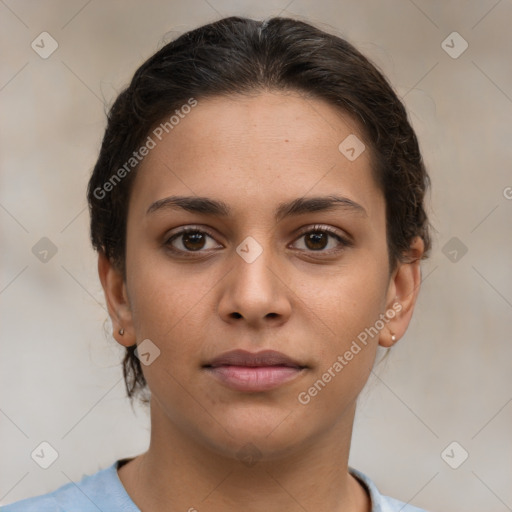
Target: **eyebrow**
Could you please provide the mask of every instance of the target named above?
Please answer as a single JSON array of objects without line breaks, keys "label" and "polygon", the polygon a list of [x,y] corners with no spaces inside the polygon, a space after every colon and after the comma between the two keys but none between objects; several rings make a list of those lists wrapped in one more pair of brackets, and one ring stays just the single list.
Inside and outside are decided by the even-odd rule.
[{"label": "eyebrow", "polygon": [[[286,217],[321,211],[330,211],[341,209],[362,216],[367,217],[368,215],[364,207],[349,198],[332,195],[327,196],[313,197],[304,197],[295,199],[288,202],[280,203],[276,209],[275,216],[275,221],[280,221]],[[150,205],[146,213],[149,214],[159,211],[170,209],[182,209],[190,212],[223,217],[231,216],[232,210],[225,202],[206,197],[194,196],[170,196],[165,198],[158,200]]]}]

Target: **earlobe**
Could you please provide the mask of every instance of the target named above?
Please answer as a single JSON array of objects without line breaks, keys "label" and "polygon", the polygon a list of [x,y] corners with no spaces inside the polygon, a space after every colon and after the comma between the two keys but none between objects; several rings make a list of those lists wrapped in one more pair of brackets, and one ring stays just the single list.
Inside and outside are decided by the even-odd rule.
[{"label": "earlobe", "polygon": [[135,336],[133,328],[132,315],[127,293],[126,290],[126,284],[121,272],[109,260],[103,252],[100,252],[98,256],[98,272],[105,296],[109,314],[113,327],[113,336],[120,345],[127,346],[135,345]]},{"label": "earlobe", "polygon": [[[391,297],[388,301],[388,310],[393,309],[395,313],[394,317],[388,323],[387,328],[382,331],[379,338],[379,345],[389,348],[394,345],[405,333],[410,322],[418,294],[420,289],[421,279],[420,261],[424,251],[424,242],[420,237],[416,237],[411,244],[407,260],[398,264],[390,279],[388,291],[388,298]],[[399,307],[395,306],[399,303]]]}]

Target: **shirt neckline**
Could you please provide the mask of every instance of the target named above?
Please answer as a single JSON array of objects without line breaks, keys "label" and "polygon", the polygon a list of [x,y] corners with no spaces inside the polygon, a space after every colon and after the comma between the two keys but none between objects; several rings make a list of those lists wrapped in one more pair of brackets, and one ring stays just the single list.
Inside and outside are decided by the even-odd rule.
[{"label": "shirt neckline", "polygon": [[[369,497],[371,508],[370,507],[371,512],[378,512],[382,509],[379,505],[380,494],[372,480],[366,475],[360,471],[350,466],[349,465],[348,470],[351,475],[358,480]],[[133,501],[125,488],[119,476],[118,471],[120,468],[129,462],[134,459],[134,457],[119,459],[109,468],[111,470],[112,476],[119,493],[123,494],[126,500],[133,504],[134,509],[138,511],[140,510]]]}]

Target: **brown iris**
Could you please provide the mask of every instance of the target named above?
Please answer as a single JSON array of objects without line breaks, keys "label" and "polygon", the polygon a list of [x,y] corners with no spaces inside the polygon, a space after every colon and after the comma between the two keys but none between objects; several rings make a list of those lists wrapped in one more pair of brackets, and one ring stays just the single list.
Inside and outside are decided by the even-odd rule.
[{"label": "brown iris", "polygon": [[[305,235],[305,243],[308,248],[312,250],[317,250],[325,248],[326,244],[328,240],[328,236],[326,233],[316,232],[312,232]],[[324,243],[321,242],[322,237]],[[320,243],[320,246],[316,245]]]},{"label": "brown iris", "polygon": [[182,234],[183,245],[189,250],[195,251],[196,250],[202,249],[205,243],[205,234],[200,232],[187,232]]}]

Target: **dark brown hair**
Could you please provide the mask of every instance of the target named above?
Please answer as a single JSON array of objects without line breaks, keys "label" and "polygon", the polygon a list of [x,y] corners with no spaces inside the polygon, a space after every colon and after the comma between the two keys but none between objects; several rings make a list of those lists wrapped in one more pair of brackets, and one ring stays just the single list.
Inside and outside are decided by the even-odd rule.
[{"label": "dark brown hair", "polygon": [[[207,97],[240,94],[251,94],[260,91],[298,91],[308,96],[325,100],[356,120],[372,157],[374,177],[382,190],[386,201],[387,236],[390,270],[405,258],[412,240],[419,235],[425,243],[425,258],[431,246],[427,216],[424,207],[424,197],[429,184],[429,178],[423,163],[415,133],[409,122],[405,108],[382,73],[349,42],[304,22],[280,17],[260,21],[239,17],[228,17],[190,31],[167,44],[140,66],[127,88],[119,94],[108,114],[108,122],[98,159],[89,182],[87,194],[91,218],[91,237],[93,248],[103,252],[125,277],[125,245],[127,212],[132,183],[137,169],[132,154],[144,143],[156,125],[194,99],[198,101]],[[127,347],[122,369],[129,398],[147,386],[134,347]]]}]

